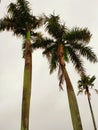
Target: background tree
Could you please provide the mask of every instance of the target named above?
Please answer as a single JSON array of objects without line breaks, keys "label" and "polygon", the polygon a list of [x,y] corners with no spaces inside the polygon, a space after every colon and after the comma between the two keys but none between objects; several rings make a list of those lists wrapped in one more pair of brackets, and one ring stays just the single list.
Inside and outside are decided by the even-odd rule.
[{"label": "background tree", "polygon": [[77,27],[70,30],[63,24],[60,21],[60,20],[59,16],[51,15],[49,17],[45,16],[45,26],[47,33],[48,31],[49,38],[39,35],[35,41],[35,42],[32,43],[32,47],[35,49],[36,48],[42,48],[44,49],[43,54],[46,55],[49,61],[50,67],[50,73],[51,73],[58,68],[59,85],[61,89],[63,89],[62,85],[64,79],[66,83],[66,85],[68,96],[69,104],[72,120],[74,130],[83,130],[79,112],[78,106],[75,94],[73,88],[73,87],[66,69],[66,66],[70,59],[72,62],[75,68],[79,73],[84,72],[85,72],[85,70],[83,66],[83,63],[80,56],[86,57],[88,60],[94,63],[98,61],[97,60],[96,56],[90,47],[86,46],[86,44],[90,41],[91,35],[88,29],[86,28],[82,29]]},{"label": "background tree", "polygon": [[8,7],[7,15],[4,18],[0,19],[0,31],[5,31],[3,30],[12,31],[16,36],[24,38],[23,39],[23,57],[25,60],[24,74],[23,89],[22,107],[21,125],[21,130],[29,130],[29,116],[30,102],[31,88],[32,70],[32,55],[31,40],[33,40],[36,36],[37,38],[37,33],[35,33],[35,29],[41,25],[42,21],[42,19],[34,16],[31,14],[31,10],[29,6],[29,2],[25,0],[17,0],[17,2],[15,3],[10,3]]},{"label": "background tree", "polygon": [[[78,86],[79,90],[78,94],[84,91],[87,96],[90,110],[91,114],[94,127],[94,130],[98,130],[97,129],[94,116],[92,107],[91,102],[90,98],[91,100],[90,96],[91,98],[91,96],[89,88],[90,86],[92,88],[94,86],[94,82],[96,78],[94,77],[96,76],[89,77],[91,76],[87,76],[83,74],[82,73],[81,80],[78,81]],[[95,90],[98,94],[98,90],[96,89]]]}]

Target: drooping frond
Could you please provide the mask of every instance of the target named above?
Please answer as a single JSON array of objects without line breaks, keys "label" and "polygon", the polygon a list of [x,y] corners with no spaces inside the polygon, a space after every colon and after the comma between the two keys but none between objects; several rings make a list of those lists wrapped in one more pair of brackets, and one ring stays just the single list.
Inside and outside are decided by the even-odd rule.
[{"label": "drooping frond", "polygon": [[13,31],[14,35],[19,36],[25,37],[26,36],[26,32],[25,29],[19,28],[16,29],[16,28],[13,29],[14,33]]},{"label": "drooping frond", "polygon": [[69,56],[76,70],[80,73],[85,73],[85,69],[84,69],[82,60],[80,59],[80,55],[76,53],[76,51],[72,48],[69,46],[67,47],[69,54]]},{"label": "drooping frond", "polygon": [[53,51],[54,53],[54,49],[56,54],[57,49],[56,51],[57,47],[55,44],[52,45],[46,48],[43,52],[43,54],[51,53],[51,56]]},{"label": "drooping frond", "polygon": [[32,45],[31,45],[33,49],[41,48],[45,49],[46,48],[53,43],[53,40],[45,37],[45,38],[40,34],[37,35],[37,36],[33,41]]},{"label": "drooping frond", "polygon": [[96,78],[95,75],[93,76],[89,79],[89,84],[92,86],[94,86],[94,83],[92,82],[94,82]]},{"label": "drooping frond", "polygon": [[57,51],[57,45],[54,44],[50,45],[48,43],[46,49],[44,46],[43,56],[44,54],[47,58],[49,62],[50,70],[50,74],[54,72],[53,71],[57,68],[58,64],[58,60]]},{"label": "drooping frond", "polygon": [[87,46],[85,46],[85,45],[81,43],[81,44],[74,43],[70,45],[73,46],[74,49],[79,52],[82,56],[87,58],[88,61],[89,59],[89,61],[94,63],[98,62],[97,56],[96,55],[93,51],[91,47]]},{"label": "drooping frond", "polygon": [[85,43],[89,43],[91,36],[90,31],[86,28],[81,28],[75,27],[77,28],[73,28],[73,29],[68,31],[68,32],[64,34],[63,38],[68,41],[70,42],[71,40],[71,42],[74,41],[74,42],[81,41]]},{"label": "drooping frond", "polygon": [[54,54],[52,51],[52,54],[50,58],[49,57],[50,69],[50,74],[52,74],[54,70],[56,70],[58,63],[58,58],[56,54],[55,55],[55,51]]},{"label": "drooping frond", "polygon": [[81,88],[82,86],[82,81],[80,79],[78,82],[78,88]]},{"label": "drooping frond", "polygon": [[69,56],[68,58],[69,53],[68,55],[68,50],[66,46],[64,46],[64,58],[65,62],[69,62]]},{"label": "drooping frond", "polygon": [[0,19],[0,31],[1,31],[8,30],[6,31],[12,30],[14,26],[14,22],[12,18],[11,20],[11,18],[7,16],[2,19]]}]

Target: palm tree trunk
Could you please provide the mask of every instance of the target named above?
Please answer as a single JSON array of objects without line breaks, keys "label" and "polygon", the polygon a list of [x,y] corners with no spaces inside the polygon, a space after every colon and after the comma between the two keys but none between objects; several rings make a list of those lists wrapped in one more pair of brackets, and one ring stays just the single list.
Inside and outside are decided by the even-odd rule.
[{"label": "palm tree trunk", "polygon": [[62,43],[59,47],[58,52],[59,61],[62,72],[62,73],[64,76],[64,77],[66,84],[68,97],[69,105],[71,116],[73,127],[74,130],[83,130],[81,120],[78,106],[75,94],[73,88],[73,87],[70,80],[69,76],[65,67],[64,57],[63,52],[63,47]]},{"label": "palm tree trunk", "polygon": [[90,97],[91,96],[87,95],[88,99],[88,101],[91,113],[93,123],[94,127],[94,130],[98,130],[97,129],[94,116],[91,103],[90,101]]},{"label": "palm tree trunk", "polygon": [[31,90],[31,85],[32,71],[32,54],[30,46],[30,34],[28,31],[27,35],[26,44],[25,57],[24,55],[25,61],[24,75],[23,90],[22,105],[22,109],[21,124],[21,130],[29,130],[29,118],[30,104]]},{"label": "palm tree trunk", "polygon": [[72,85],[69,77],[65,67],[63,66],[61,66],[63,75],[64,75],[65,80],[67,89],[68,98],[70,111],[71,113],[71,117],[74,130],[83,130],[81,120],[78,106],[75,94],[73,88],[73,86]]}]

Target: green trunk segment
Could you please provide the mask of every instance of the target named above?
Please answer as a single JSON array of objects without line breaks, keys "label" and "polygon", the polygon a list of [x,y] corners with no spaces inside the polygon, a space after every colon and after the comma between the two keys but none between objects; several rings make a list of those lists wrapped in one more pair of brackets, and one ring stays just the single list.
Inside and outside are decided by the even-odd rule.
[{"label": "green trunk segment", "polygon": [[21,130],[26,130],[22,124],[21,126]]},{"label": "green trunk segment", "polygon": [[82,125],[82,124],[81,120],[78,106],[75,94],[71,83],[70,79],[66,70],[65,66],[63,66],[65,65],[61,66],[63,74],[65,79],[67,90],[69,105],[70,111],[71,113],[71,117],[74,130],[83,130]]},{"label": "green trunk segment", "polygon": [[[32,57],[31,50],[29,49],[26,50],[25,61],[24,75],[23,90],[22,105],[22,109],[21,124],[21,130],[29,130],[29,118],[30,104],[31,90],[31,85],[32,71]],[[26,42],[27,46],[30,45],[30,42],[26,41],[28,42]]]},{"label": "green trunk segment", "polygon": [[88,101],[91,113],[93,123],[94,127],[94,130],[98,130],[97,129],[94,116],[91,103],[90,101],[90,97],[88,95]]},{"label": "green trunk segment", "polygon": [[29,41],[30,39],[30,31],[27,32],[26,40]]}]

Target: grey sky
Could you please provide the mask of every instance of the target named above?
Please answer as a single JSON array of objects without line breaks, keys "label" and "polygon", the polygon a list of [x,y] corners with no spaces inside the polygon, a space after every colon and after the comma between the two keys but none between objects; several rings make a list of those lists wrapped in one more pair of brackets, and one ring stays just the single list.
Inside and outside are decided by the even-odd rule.
[{"label": "grey sky", "polygon": [[[49,73],[49,68],[47,60],[41,55],[41,51],[40,50],[33,53],[33,67],[32,90],[31,106],[30,121],[30,130],[72,130],[72,127],[67,98],[66,89],[63,92],[59,90],[57,76],[57,72],[56,72],[50,76]],[[24,61],[22,58],[22,51],[21,47],[22,40],[13,36],[12,33],[2,32],[0,35],[0,130],[19,130],[20,128],[21,107],[22,89],[23,79]],[[69,28],[76,26],[83,27],[88,27],[92,34],[92,38],[90,44],[93,48],[98,57],[98,43],[97,45],[98,39],[98,1],[96,0],[40,0],[29,0],[32,9],[34,14],[37,15],[44,13],[48,14],[53,13],[53,11],[61,16],[61,20],[64,21]],[[82,94],[77,97],[83,125],[84,130],[93,130],[93,127],[90,114],[89,108],[87,102],[86,96]],[[98,71],[97,73],[98,64],[92,64],[86,61],[85,60],[85,65],[87,69],[88,74],[96,76],[95,87],[98,88]],[[75,89],[76,94],[77,92],[77,83],[76,83],[79,78],[71,63],[67,65],[68,71]],[[92,91],[92,99],[91,99],[96,120],[98,128],[98,95]],[[3,0],[0,4],[0,18],[6,14],[6,8],[8,4],[12,1],[13,2],[17,0]],[[65,83],[63,87],[65,88]]]}]

